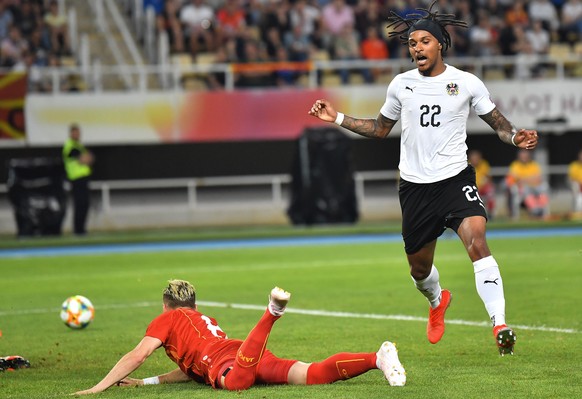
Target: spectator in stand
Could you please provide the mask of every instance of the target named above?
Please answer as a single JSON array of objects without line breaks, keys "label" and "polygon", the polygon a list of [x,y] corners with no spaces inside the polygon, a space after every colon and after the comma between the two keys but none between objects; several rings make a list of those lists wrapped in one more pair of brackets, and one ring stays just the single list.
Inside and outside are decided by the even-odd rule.
[{"label": "spectator in stand", "polygon": [[261,22],[260,26],[262,34],[265,35],[268,30],[273,27],[277,28],[281,37],[285,37],[286,33],[291,30],[291,24],[289,14],[289,2],[286,0],[267,0]]},{"label": "spectator in stand", "polygon": [[296,25],[290,32],[287,32],[284,38],[284,46],[288,49],[289,53],[289,57],[291,61],[299,61],[297,62],[307,61],[310,57],[313,47],[309,38],[304,32],[304,31],[300,25]]},{"label": "spectator in stand", "polygon": [[168,36],[171,52],[176,53],[184,52],[184,34],[182,29],[182,25],[180,21],[180,9],[179,0],[165,0],[164,8],[160,14],[156,16],[156,23],[158,32],[166,32]]},{"label": "spectator in stand", "polygon": [[28,50],[28,43],[22,36],[20,30],[17,26],[10,26],[8,37],[7,37],[2,40],[0,44],[0,58],[1,62],[0,65],[4,67],[12,67],[21,61],[23,53]]},{"label": "spectator in stand", "polygon": [[23,37],[27,38],[31,36],[34,31],[35,31],[42,21],[40,15],[36,11],[37,9],[33,7],[29,0],[23,0],[20,5],[20,10],[19,14],[17,18],[15,18],[14,24],[20,28]]},{"label": "spectator in stand", "polygon": [[246,26],[245,12],[237,0],[226,0],[226,2],[222,8],[220,8],[216,14],[217,30],[216,28],[217,34],[218,42],[221,43],[240,34],[240,33]]},{"label": "spectator in stand", "polygon": [[[525,35],[527,46],[531,49],[530,53],[535,56],[544,56],[548,54],[551,40],[549,32],[544,28],[541,20],[533,20],[531,24],[531,28],[526,31]],[[533,66],[532,71],[533,75],[537,77],[538,76],[543,75],[544,63],[539,63]]]},{"label": "spectator in stand", "polygon": [[279,33],[279,30],[272,26],[266,33],[266,34],[262,41],[263,41],[269,58],[274,59],[278,58],[278,49],[283,46],[284,46],[283,41]]},{"label": "spectator in stand", "polygon": [[572,162],[569,166],[568,175],[570,182],[573,198],[573,212],[578,216],[582,216],[582,148],[578,154],[577,160]]},{"label": "spectator in stand", "polygon": [[519,25],[525,28],[525,27],[529,25],[529,16],[525,8],[524,1],[520,0],[516,0],[513,4],[511,8],[506,11],[505,16],[505,20],[508,26],[512,26]]},{"label": "spectator in stand", "polygon": [[543,24],[544,28],[551,32],[553,37],[557,34],[560,24],[557,11],[553,3],[548,0],[531,0],[529,3],[528,12],[530,21],[540,20]]},{"label": "spectator in stand", "polygon": [[39,27],[33,31],[29,37],[29,50],[34,56],[35,60],[35,64],[39,66],[44,66],[48,65],[48,60],[50,52],[50,43],[47,37],[43,33],[42,28]]},{"label": "spectator in stand", "polygon": [[470,39],[474,55],[481,57],[488,57],[498,54],[497,42],[498,33],[492,25],[489,16],[486,11],[482,9],[483,10],[479,10],[478,20],[478,24],[470,28]]},{"label": "spectator in stand", "polygon": [[244,63],[251,64],[243,71],[239,72],[235,78],[236,82],[236,87],[242,88],[259,87],[266,87],[274,85],[273,72],[261,69],[258,65],[252,65],[263,63],[269,61],[266,51],[262,48],[261,44],[253,40],[246,40],[244,43]]},{"label": "spectator in stand", "polygon": [[49,4],[49,10],[44,16],[44,20],[49,32],[51,40],[51,50],[59,55],[68,54],[70,53],[69,37],[67,19],[64,13],[60,11],[56,0],[51,0]]},{"label": "spectator in stand", "polygon": [[215,47],[214,33],[215,17],[214,10],[202,0],[189,0],[191,1],[182,7],[179,18],[183,27],[184,35],[188,41],[191,53],[195,55],[200,51],[202,44],[205,51],[212,51]]},{"label": "spectator in stand", "polygon": [[518,150],[517,159],[510,164],[508,174],[506,177],[506,184],[508,191],[508,201],[510,208],[510,214],[514,220],[519,218],[519,211],[521,207],[525,207],[529,215],[536,218],[544,218],[549,216],[549,208],[548,187],[543,178],[541,167],[536,161],[532,159],[531,152],[526,150]]},{"label": "spectator in stand", "polygon": [[381,13],[380,6],[377,0],[361,0],[358,8],[355,14],[355,26],[361,41],[368,36],[368,28],[372,27],[373,28],[380,32],[385,28],[385,22],[388,16]]},{"label": "spectator in stand", "polygon": [[6,0],[0,0],[0,40],[1,40],[7,37],[10,26],[13,24],[14,18],[12,13],[9,9],[6,4]]},{"label": "spectator in stand", "polygon": [[476,180],[476,184],[478,189],[478,193],[486,208],[489,220],[492,220],[495,215],[495,207],[496,203],[495,198],[495,186],[490,173],[490,165],[488,161],[483,158],[482,153],[478,150],[471,150],[468,155],[468,162],[475,168]]},{"label": "spectator in stand", "polygon": [[[373,25],[368,27],[366,37],[361,42],[360,51],[362,59],[369,60],[383,60],[388,58],[389,56],[387,44],[379,35],[377,27]],[[371,71],[373,81],[377,81],[380,74],[387,71],[384,69],[376,68],[372,68]]]},{"label": "spectator in stand", "polygon": [[582,40],[582,0],[567,0],[563,6],[561,12],[561,21],[564,40],[573,43]]},{"label": "spectator in stand", "polygon": [[151,7],[154,11],[155,15],[157,16],[161,15],[164,10],[165,2],[167,0],[142,0],[143,2],[143,6],[144,10],[146,10]]},{"label": "spectator in stand", "polygon": [[289,18],[292,31],[297,27],[299,27],[301,31],[301,35],[311,39],[319,28],[321,17],[321,13],[319,9],[310,4],[305,0],[297,0],[292,6],[289,12]]},{"label": "spectator in stand", "polygon": [[353,27],[355,23],[355,17],[353,9],[345,3],[345,0],[331,0],[333,1],[325,6],[322,11],[322,25],[324,37],[324,43],[327,48],[331,48],[334,44],[333,43],[334,37],[338,36],[346,26]]},{"label": "spectator in stand", "polygon": [[[280,87],[289,86],[293,86],[297,80],[299,73],[298,71],[282,68],[284,69],[277,69],[274,73],[275,84]],[[283,45],[277,49],[275,61],[282,63],[286,63],[290,62],[287,50]]]},{"label": "spectator in stand", "polygon": [[[351,25],[344,25],[344,26],[340,33],[333,38],[332,47],[332,51],[336,60],[355,60],[360,58],[360,51],[357,34]],[[339,69],[339,72],[342,83],[345,84],[349,83],[350,70],[346,68]],[[370,70],[366,68],[362,68],[360,71],[366,83],[372,83],[373,79]]]}]

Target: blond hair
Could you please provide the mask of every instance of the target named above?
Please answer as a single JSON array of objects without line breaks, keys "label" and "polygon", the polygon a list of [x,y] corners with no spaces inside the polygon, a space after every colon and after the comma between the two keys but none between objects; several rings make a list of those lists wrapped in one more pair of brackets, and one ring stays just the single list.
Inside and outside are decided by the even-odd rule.
[{"label": "blond hair", "polygon": [[163,299],[165,304],[170,308],[187,307],[196,308],[196,294],[194,286],[187,281],[183,280],[174,279],[168,281],[168,285],[163,292]]}]

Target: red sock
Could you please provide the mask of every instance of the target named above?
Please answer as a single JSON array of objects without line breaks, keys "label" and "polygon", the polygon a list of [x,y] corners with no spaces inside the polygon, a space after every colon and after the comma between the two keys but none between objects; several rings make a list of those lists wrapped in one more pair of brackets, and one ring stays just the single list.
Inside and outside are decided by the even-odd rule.
[{"label": "red sock", "polygon": [[237,357],[232,369],[227,375],[225,379],[225,388],[229,390],[243,390],[252,386],[255,381],[257,367],[266,347],[267,341],[274,323],[279,317],[274,316],[267,310],[246,338],[237,353]]},{"label": "red sock", "polygon": [[372,369],[376,369],[376,353],[338,353],[320,362],[312,363],[309,368],[307,374],[307,385],[332,383],[333,382],[352,378],[362,374]]}]

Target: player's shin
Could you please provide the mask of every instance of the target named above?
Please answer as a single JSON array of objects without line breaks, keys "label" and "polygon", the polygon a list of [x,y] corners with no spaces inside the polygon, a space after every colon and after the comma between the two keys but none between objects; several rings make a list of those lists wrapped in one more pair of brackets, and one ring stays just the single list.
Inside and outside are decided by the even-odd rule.
[{"label": "player's shin", "polygon": [[357,376],[376,368],[376,353],[338,353],[320,362],[310,364],[307,374],[307,385],[322,384],[326,384],[341,380],[349,379]]},{"label": "player's shin", "polygon": [[485,306],[493,325],[501,325],[505,324],[505,302],[503,284],[498,265],[493,256],[489,256],[473,262],[475,275],[475,279],[477,291]]},{"label": "player's shin", "polygon": [[437,308],[440,302],[441,288],[439,280],[440,278],[439,273],[436,267],[432,265],[431,271],[428,277],[422,280],[417,280],[412,278],[414,282],[416,287],[428,300],[430,304],[431,308]]}]

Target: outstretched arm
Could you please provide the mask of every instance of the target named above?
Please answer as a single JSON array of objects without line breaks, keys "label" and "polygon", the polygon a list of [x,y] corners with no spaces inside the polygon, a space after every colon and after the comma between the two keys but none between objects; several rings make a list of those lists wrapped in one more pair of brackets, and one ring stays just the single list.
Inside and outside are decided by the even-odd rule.
[{"label": "outstretched arm", "polygon": [[[385,117],[380,113],[376,119],[359,119],[344,115],[341,126],[353,132],[366,137],[375,138],[386,138],[397,121]],[[311,108],[308,114],[328,122],[335,122],[338,116],[338,112],[334,109],[329,101],[321,99],[316,101]]]},{"label": "outstretched arm", "polygon": [[524,149],[532,150],[537,146],[538,140],[538,136],[537,131],[531,130],[521,129],[518,131],[504,115],[495,107],[492,111],[484,115],[480,115],[480,118],[484,120],[498,135],[501,140],[505,143],[511,145]]},{"label": "outstretched arm", "polygon": [[113,385],[122,380],[142,365],[145,360],[158,348],[160,347],[162,343],[159,339],[147,336],[146,335],[133,350],[124,355],[104,378],[97,384],[93,387],[87,390],[76,392],[75,394],[81,395],[101,392]]},{"label": "outstretched arm", "polygon": [[[166,384],[184,382],[192,381],[192,378],[186,374],[179,368],[178,368],[167,373],[157,376],[159,380],[158,384]],[[139,379],[127,377],[118,382],[118,386],[128,386],[145,385],[143,379]]]}]

